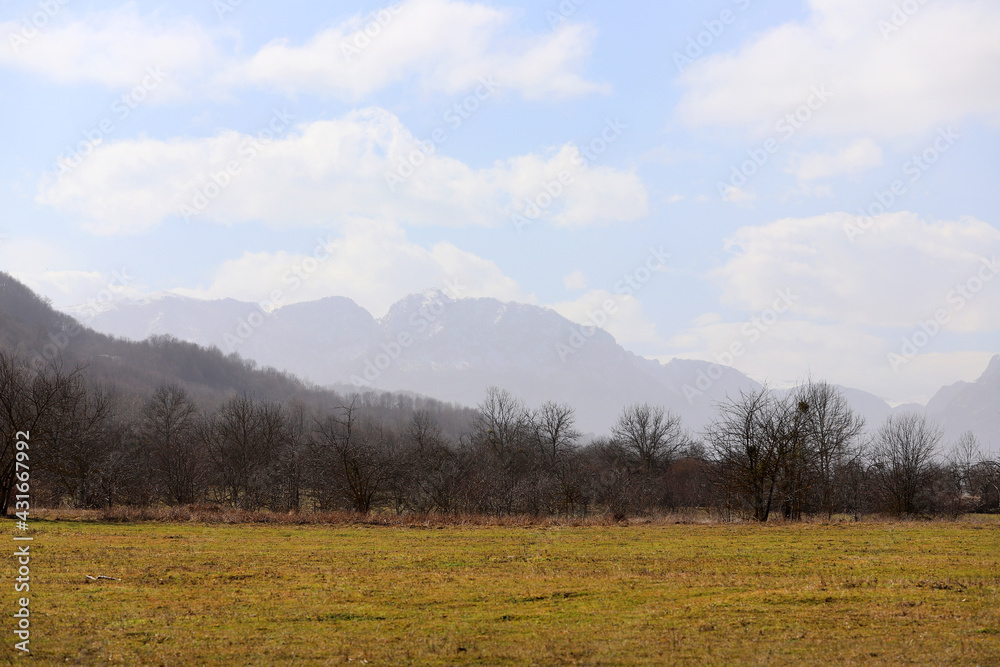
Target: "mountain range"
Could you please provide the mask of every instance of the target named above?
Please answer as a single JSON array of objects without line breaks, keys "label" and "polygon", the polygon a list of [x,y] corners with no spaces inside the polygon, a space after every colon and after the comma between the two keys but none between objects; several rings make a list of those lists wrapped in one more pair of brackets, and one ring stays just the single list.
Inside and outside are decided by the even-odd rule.
[{"label": "mountain range", "polygon": [[[385,316],[377,319],[349,298],[335,297],[289,305],[268,313],[256,304],[229,299],[205,300],[168,294],[104,304],[99,310],[70,309],[96,330],[134,340],[165,334],[203,346],[214,346],[315,383],[345,390],[367,388],[411,392],[464,405],[478,404],[489,385],[507,389],[534,407],[549,399],[576,407],[578,426],[586,432],[606,434],[623,406],[639,401],[660,404],[680,415],[686,427],[697,433],[715,417],[715,403],[761,385],[735,369],[695,360],[676,359],[663,363],[630,353],[602,329],[583,327],[546,308],[485,298],[451,300],[442,293],[413,294],[394,304]],[[922,410],[943,428],[946,443],[954,441],[966,430],[972,430],[986,447],[1000,444],[1000,358],[998,354],[978,381],[943,387],[926,406],[910,405],[891,407],[884,399],[858,389],[840,388],[855,410],[874,427],[895,411]]]}]

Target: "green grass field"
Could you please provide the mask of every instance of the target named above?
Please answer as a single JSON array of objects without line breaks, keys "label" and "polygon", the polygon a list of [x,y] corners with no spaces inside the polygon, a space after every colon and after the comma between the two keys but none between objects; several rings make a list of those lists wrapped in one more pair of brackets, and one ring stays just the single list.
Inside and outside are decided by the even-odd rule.
[{"label": "green grass field", "polygon": [[[724,664],[851,663],[1000,664],[1000,524],[987,518],[958,522],[771,525],[651,525],[560,527],[427,527],[248,525],[177,523],[112,524],[71,521],[36,521],[32,565],[32,658],[43,663],[98,664],[525,664]],[[13,649],[13,592],[6,595],[3,661],[20,662]],[[4,562],[4,589],[12,592],[13,558]],[[117,577],[122,581],[88,581],[87,574]],[[8,523],[2,537],[12,545]]]}]

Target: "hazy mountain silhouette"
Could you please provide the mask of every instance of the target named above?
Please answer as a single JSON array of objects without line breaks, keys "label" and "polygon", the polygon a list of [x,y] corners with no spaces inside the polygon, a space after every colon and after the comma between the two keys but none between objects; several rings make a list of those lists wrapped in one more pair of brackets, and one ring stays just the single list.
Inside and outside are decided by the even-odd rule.
[{"label": "hazy mountain silhouette", "polygon": [[[116,304],[95,315],[90,323],[99,330],[135,339],[165,334],[230,351],[292,373],[317,384],[411,392],[466,405],[476,405],[490,385],[505,387],[534,407],[547,400],[570,403],[577,409],[578,423],[583,430],[605,434],[624,405],[645,400],[663,405],[683,416],[685,425],[696,432],[708,424],[715,414],[715,402],[761,385],[737,370],[700,361],[676,359],[663,364],[626,351],[604,330],[583,328],[547,308],[483,298],[453,300],[436,293],[410,295],[393,305],[384,317],[377,319],[348,298],[330,298],[291,305],[266,315],[257,305],[232,300],[204,301],[169,294]],[[943,424],[948,442],[970,428],[986,443],[998,440],[1000,414],[990,418],[990,406],[1000,405],[1000,362],[996,362],[978,383],[964,383],[943,389],[928,407],[928,414]],[[846,397],[871,426],[876,426],[895,410],[879,397],[857,389],[843,388]],[[923,409],[919,406],[902,406],[896,410]]]}]

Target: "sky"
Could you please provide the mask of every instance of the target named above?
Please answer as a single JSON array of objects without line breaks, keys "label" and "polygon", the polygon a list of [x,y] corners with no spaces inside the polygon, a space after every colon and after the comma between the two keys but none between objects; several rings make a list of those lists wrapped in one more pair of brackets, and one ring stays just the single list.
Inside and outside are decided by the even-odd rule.
[{"label": "sky", "polygon": [[234,298],[274,307],[331,296],[348,296],[379,318],[401,297],[428,289],[548,306],[576,322],[602,325],[630,351],[664,361],[677,357],[720,362],[778,386],[813,377],[872,392],[893,402],[925,401],[943,385],[976,379],[1000,348],[1000,163],[1000,4],[992,0],[710,0],[666,2],[402,0],[398,3],[231,0],[108,2],[0,0],[0,266],[61,307],[169,292],[207,299]]}]

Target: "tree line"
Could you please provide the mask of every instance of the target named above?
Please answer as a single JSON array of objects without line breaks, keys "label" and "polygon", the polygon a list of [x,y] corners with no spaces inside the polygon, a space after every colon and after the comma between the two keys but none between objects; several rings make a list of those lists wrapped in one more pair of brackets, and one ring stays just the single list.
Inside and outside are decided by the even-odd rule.
[{"label": "tree line", "polygon": [[833,386],[813,381],[783,395],[764,388],[732,397],[718,406],[716,420],[700,434],[687,431],[678,417],[656,404],[626,405],[609,435],[586,440],[575,426],[575,409],[552,401],[532,410],[506,390],[491,387],[475,411],[399,394],[368,393],[339,397],[326,404],[270,400],[239,393],[221,401],[200,402],[183,385],[166,383],[144,397],[88,380],[84,369],[65,371],[57,364],[42,368],[0,351],[0,499],[6,516],[15,490],[15,432],[29,431],[33,505],[99,508],[213,503],[238,509],[289,512],[324,511],[559,516],[607,514],[616,518],[688,510],[764,522],[776,516],[795,521],[807,516],[886,514],[912,516],[998,510],[1000,467],[968,433],[946,451],[939,431],[918,414],[895,414],[871,430]]}]

